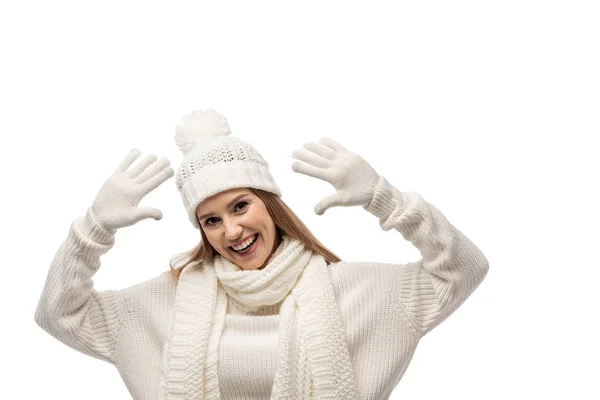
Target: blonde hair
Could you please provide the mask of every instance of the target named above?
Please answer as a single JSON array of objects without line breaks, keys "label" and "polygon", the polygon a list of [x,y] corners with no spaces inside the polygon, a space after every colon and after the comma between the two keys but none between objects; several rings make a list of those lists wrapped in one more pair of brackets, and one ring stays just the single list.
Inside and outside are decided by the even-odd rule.
[{"label": "blonde hair", "polygon": [[[263,201],[267,210],[274,222],[278,232],[280,235],[284,233],[290,237],[298,240],[302,242],[306,248],[324,257],[328,265],[342,260],[329,250],[323,245],[319,241],[293,211],[275,194],[259,189],[247,188]],[[202,228],[200,226],[201,238],[201,242],[192,249],[182,254],[187,260],[180,266],[176,268],[173,267],[173,258],[170,262],[170,270],[164,273],[169,273],[177,283],[182,270],[188,265],[193,262],[200,261],[211,261],[218,253],[209,242]]]}]

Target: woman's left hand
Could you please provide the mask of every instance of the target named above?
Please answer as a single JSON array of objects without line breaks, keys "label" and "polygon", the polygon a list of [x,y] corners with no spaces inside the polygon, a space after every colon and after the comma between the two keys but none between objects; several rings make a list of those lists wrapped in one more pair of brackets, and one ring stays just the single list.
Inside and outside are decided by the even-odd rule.
[{"label": "woman's left hand", "polygon": [[367,206],[373,197],[375,189],[380,177],[378,173],[359,155],[349,151],[340,144],[326,137],[319,140],[320,145],[312,142],[306,143],[303,148],[294,151],[291,156],[299,161],[292,163],[292,169],[297,172],[327,181],[334,186],[337,192],[321,200],[315,207],[315,213],[320,216],[329,208],[335,206]]}]

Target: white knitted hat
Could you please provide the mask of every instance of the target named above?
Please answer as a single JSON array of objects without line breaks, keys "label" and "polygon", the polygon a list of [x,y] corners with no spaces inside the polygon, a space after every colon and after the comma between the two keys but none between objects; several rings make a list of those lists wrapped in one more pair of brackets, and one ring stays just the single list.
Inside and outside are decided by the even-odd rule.
[{"label": "white knitted hat", "polygon": [[200,229],[196,214],[196,208],[205,199],[220,192],[234,188],[252,188],[261,189],[275,194],[281,198],[281,192],[270,173],[268,168],[268,164],[254,147],[238,138],[231,136],[231,130],[225,117],[214,110],[195,111],[183,117],[181,123],[177,125],[175,139],[176,143],[184,155],[176,176],[176,184],[181,194],[191,222],[196,228]]}]

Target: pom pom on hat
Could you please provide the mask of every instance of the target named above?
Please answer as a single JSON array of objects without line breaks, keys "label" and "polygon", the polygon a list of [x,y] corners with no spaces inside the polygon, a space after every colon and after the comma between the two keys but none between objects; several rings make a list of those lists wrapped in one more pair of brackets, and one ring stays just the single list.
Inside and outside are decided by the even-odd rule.
[{"label": "pom pom on hat", "polygon": [[187,155],[196,144],[204,138],[231,134],[231,130],[225,117],[214,110],[210,109],[206,110],[197,110],[183,117],[181,123],[176,126],[176,133],[175,140],[177,145],[184,155]]}]

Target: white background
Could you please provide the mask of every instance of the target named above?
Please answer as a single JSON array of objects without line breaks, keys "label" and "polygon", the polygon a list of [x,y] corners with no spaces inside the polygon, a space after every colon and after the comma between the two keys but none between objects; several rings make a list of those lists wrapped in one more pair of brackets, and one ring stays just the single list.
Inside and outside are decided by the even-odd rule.
[{"label": "white background", "polygon": [[[0,66],[3,279],[1,283],[3,398],[124,399],[131,398],[115,367],[67,348],[36,325],[33,316],[53,255],[67,235],[72,219],[85,213],[100,187],[132,147],[167,158],[177,167],[182,157],[174,141],[174,126],[193,109],[214,108],[226,116],[235,135],[252,143],[268,161],[285,200],[325,245],[346,261],[412,262],[421,254],[396,231],[383,232],[377,218],[358,207],[332,208],[321,217],[313,213],[314,204],[335,190],[330,184],[292,171],[292,151],[326,135],[361,155],[399,190],[419,192],[482,250],[491,264],[487,278],[459,310],[422,340],[392,399],[600,398],[597,380],[599,349],[598,306],[600,197],[598,189],[599,156],[595,136],[599,133],[600,79],[600,12],[596,1],[431,1],[376,3],[245,2],[5,1],[0,8],[1,61]],[[200,235],[188,221],[173,178],[148,195],[141,203],[162,209],[163,221],[146,220],[118,232],[114,248],[102,258],[102,269],[93,277],[96,289],[121,289],[168,271],[169,256],[195,246]]]}]

